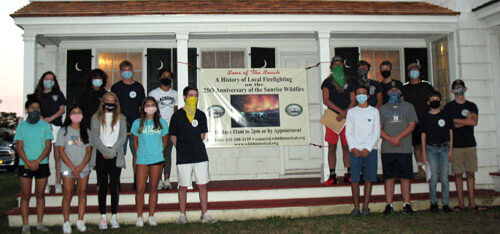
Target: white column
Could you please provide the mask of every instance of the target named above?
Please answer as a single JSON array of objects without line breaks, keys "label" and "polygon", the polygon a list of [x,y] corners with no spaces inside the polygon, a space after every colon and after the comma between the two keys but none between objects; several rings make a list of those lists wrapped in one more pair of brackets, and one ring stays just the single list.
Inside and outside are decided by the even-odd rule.
[{"label": "white column", "polygon": [[24,82],[23,87],[23,106],[27,99],[26,96],[34,92],[36,79],[36,35],[31,35],[23,34],[24,48],[24,56],[23,79]]},{"label": "white column", "polygon": [[188,45],[189,33],[184,32],[180,33],[176,33],[177,47],[177,80],[178,102],[178,106],[180,107],[184,106],[184,102],[182,92],[185,87],[188,86]]},{"label": "white column", "polygon": [[[321,62],[319,67],[320,71],[320,78],[323,79],[329,75],[330,71],[329,67],[329,63],[324,63],[330,61],[330,32],[328,31],[317,32],[318,40],[318,46],[319,62]],[[321,169],[321,183],[325,182],[328,178],[329,174],[328,155],[328,148],[323,148],[323,163]],[[322,104],[322,114],[326,110],[326,106]],[[325,128],[322,128],[322,133],[324,137],[325,132]],[[327,145],[327,141],[323,141],[323,145]],[[322,103],[322,100],[319,101]]]}]

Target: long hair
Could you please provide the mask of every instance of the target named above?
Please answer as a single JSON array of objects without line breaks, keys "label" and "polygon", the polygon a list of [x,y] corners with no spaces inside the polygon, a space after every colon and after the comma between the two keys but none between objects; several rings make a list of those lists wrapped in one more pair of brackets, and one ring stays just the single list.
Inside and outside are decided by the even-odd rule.
[{"label": "long hair", "polygon": [[153,101],[157,109],[153,116],[154,129],[162,129],[162,126],[160,122],[160,117],[158,105],[155,98],[148,96],[142,102],[141,106],[140,123],[138,132],[141,134],[142,134],[144,126],[144,123],[146,119],[145,105],[147,101]]},{"label": "long hair", "polygon": [[[68,131],[67,130],[68,126],[70,126],[72,122],[70,118],[71,112],[73,110],[77,108],[78,108],[82,111],[82,115],[83,115],[83,111],[81,107],[77,105],[74,105],[70,107],[68,111],[62,129],[63,127],[65,131],[64,135],[65,137]],[[89,136],[87,131],[88,127],[86,125],[85,127],[82,121],[80,124],[80,137],[85,145],[89,143]]]},{"label": "long hair", "polygon": [[106,99],[108,96],[112,96],[115,100],[116,108],[113,110],[112,115],[111,129],[112,133],[114,131],[114,127],[119,120],[120,114],[121,112],[119,100],[117,96],[112,92],[106,92],[101,99],[101,101],[97,111],[97,116],[101,123],[101,128],[106,128],[105,114],[106,112],[104,108],[104,104]]},{"label": "long hair", "polygon": [[42,100],[43,89],[44,89],[43,85],[43,81],[45,76],[50,74],[51,75],[54,77],[54,81],[55,83],[53,87],[52,86],[52,90],[60,90],[56,75],[51,71],[46,71],[48,72],[44,72],[39,80],[34,93],[38,99],[38,100]]}]

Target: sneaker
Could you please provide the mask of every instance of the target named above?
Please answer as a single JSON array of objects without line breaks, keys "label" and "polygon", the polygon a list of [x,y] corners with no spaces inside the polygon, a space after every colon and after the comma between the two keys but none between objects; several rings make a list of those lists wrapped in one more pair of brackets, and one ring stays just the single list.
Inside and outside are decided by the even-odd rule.
[{"label": "sneaker", "polygon": [[157,226],[157,223],[154,217],[153,216],[149,216],[151,217],[148,217],[148,221],[147,221],[149,226]]},{"label": "sneaker", "polygon": [[55,184],[55,193],[58,194],[59,194],[63,192],[62,185],[60,184]]},{"label": "sneaker", "polygon": [[439,209],[437,204],[431,204],[430,207],[430,212],[435,213],[436,213],[440,210]]},{"label": "sneaker", "polygon": [[443,212],[448,213],[452,212],[451,208],[447,205],[444,205],[442,206]]},{"label": "sneaker", "polygon": [[361,214],[359,210],[359,209],[354,208],[350,214],[350,216],[355,217],[359,216]]},{"label": "sneaker", "polygon": [[83,220],[77,220],[76,225],[77,229],[81,232],[85,232],[87,229],[85,223],[84,224]]},{"label": "sneaker", "polygon": [[200,219],[201,222],[204,223],[215,223],[216,221],[215,219],[208,214],[204,214],[206,215],[202,215]]},{"label": "sneaker", "polygon": [[50,192],[50,187],[48,183],[45,187],[44,192],[45,194],[49,194]]},{"label": "sneaker", "polygon": [[117,214],[112,214],[110,222],[111,228],[116,229],[120,227],[119,223],[117,219]]},{"label": "sneaker", "polygon": [[367,208],[363,208],[362,211],[362,215],[365,216],[369,216],[370,214],[370,209],[366,207]]},{"label": "sneaker", "polygon": [[64,223],[62,227],[63,233],[66,234],[72,233],[71,224],[69,221],[68,221],[64,222]]},{"label": "sneaker", "polygon": [[350,183],[351,181],[351,174],[349,173],[345,173],[344,176],[344,180],[343,178],[344,183]]},{"label": "sneaker", "polygon": [[50,230],[42,223],[37,223],[36,227],[38,231],[43,232],[47,232]]},{"label": "sneaker", "polygon": [[22,234],[30,234],[31,233],[30,230],[30,226],[28,225],[23,225],[22,228]]},{"label": "sneaker", "polygon": [[394,211],[392,206],[389,204],[387,204],[383,213],[384,215],[389,216],[387,215],[392,215]]},{"label": "sneaker", "polygon": [[136,222],[136,226],[139,227],[143,227],[144,225],[144,221],[143,217],[138,217]]},{"label": "sneaker", "polygon": [[177,221],[178,224],[184,224],[188,222],[186,215],[181,213],[181,214]]},{"label": "sneaker", "polygon": [[108,228],[106,215],[104,214],[102,214],[100,220],[99,224],[98,226],[100,230],[103,230]]},{"label": "sneaker", "polygon": [[173,186],[171,185],[170,180],[169,181],[168,179],[164,181],[163,184],[163,189],[169,190],[172,189]]},{"label": "sneaker", "polygon": [[403,214],[408,215],[412,215],[414,212],[410,204],[406,204],[405,206],[404,204],[403,210]]},{"label": "sneaker", "polygon": [[160,180],[158,185],[157,188],[159,191],[164,189],[163,182]]},{"label": "sneaker", "polygon": [[338,180],[336,176],[334,176],[330,175],[329,179],[323,184],[328,185],[334,185],[338,183]]}]

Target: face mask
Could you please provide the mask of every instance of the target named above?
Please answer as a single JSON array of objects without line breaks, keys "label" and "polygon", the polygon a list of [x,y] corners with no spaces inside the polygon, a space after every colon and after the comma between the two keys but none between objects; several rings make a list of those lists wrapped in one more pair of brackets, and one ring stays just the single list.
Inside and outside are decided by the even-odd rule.
[{"label": "face mask", "polygon": [[45,89],[52,89],[55,83],[53,80],[43,80],[43,85]]},{"label": "face mask", "polygon": [[164,78],[160,79],[160,82],[162,85],[169,86],[171,85],[171,79],[167,78]]},{"label": "face mask", "polygon": [[420,75],[420,72],[417,70],[411,70],[409,76],[410,74],[410,78],[413,79],[418,79]]},{"label": "face mask", "polygon": [[463,96],[466,91],[465,88],[461,87],[459,87],[457,88],[452,90],[453,94],[456,96]]},{"label": "face mask", "polygon": [[40,119],[40,112],[37,110],[33,111],[32,111],[28,113],[27,122],[31,124],[36,124]]},{"label": "face mask", "polygon": [[81,114],[73,114],[69,116],[71,117],[70,118],[73,123],[80,123],[82,121],[83,117],[83,115]]},{"label": "face mask", "polygon": [[399,92],[395,91],[393,91],[393,92],[389,94],[389,97],[388,102],[392,104],[399,104],[402,100],[400,95]]},{"label": "face mask", "polygon": [[104,103],[103,105],[104,109],[105,109],[110,112],[114,110],[116,108],[116,104],[112,103]]},{"label": "face mask", "polygon": [[368,96],[364,94],[360,94],[356,96],[356,101],[357,99],[358,103],[363,104],[367,101],[368,97]]},{"label": "face mask", "polygon": [[92,85],[95,87],[101,87],[103,83],[103,80],[101,79],[93,79],[92,81]]},{"label": "face mask", "polygon": [[358,75],[361,76],[366,76],[368,73],[368,69],[364,68],[358,70]]},{"label": "face mask", "polygon": [[132,72],[130,71],[123,71],[121,74],[124,79],[128,79],[132,78]]},{"label": "face mask", "polygon": [[391,71],[385,70],[386,71],[381,71],[381,73],[382,77],[386,78],[390,77],[391,73]]},{"label": "face mask", "polygon": [[187,97],[185,103],[185,109],[188,120],[192,123],[194,119],[196,111],[196,107],[198,100],[198,98],[196,97]]},{"label": "face mask", "polygon": [[441,104],[440,105],[440,101],[436,100],[432,101],[431,101],[429,106],[434,109],[435,109],[439,108]]},{"label": "face mask", "polygon": [[145,107],[144,110],[148,115],[153,115],[157,110],[157,108],[153,106],[151,107]]},{"label": "face mask", "polygon": [[344,70],[343,66],[339,65],[337,65],[331,70],[332,76],[335,82],[341,86],[342,87],[344,86],[345,80]]}]

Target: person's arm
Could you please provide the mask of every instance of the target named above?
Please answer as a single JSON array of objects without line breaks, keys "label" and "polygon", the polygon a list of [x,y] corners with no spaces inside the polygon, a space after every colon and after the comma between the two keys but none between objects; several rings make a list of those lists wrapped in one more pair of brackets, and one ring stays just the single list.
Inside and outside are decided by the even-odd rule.
[{"label": "person's arm", "polygon": [[377,96],[377,101],[376,108],[379,109],[383,104],[383,96],[382,92],[378,92],[376,96]]},{"label": "person's arm", "polygon": [[170,138],[174,146],[178,146],[176,145],[177,141],[177,137],[175,135],[171,135]]},{"label": "person's arm", "polygon": [[[72,172],[77,169],[76,168],[74,164],[73,164],[69,158],[69,157],[66,153],[64,149],[65,149],[64,146],[62,146],[56,145],[55,150],[57,150],[59,153],[63,162],[69,167],[73,174],[76,174]],[[77,174],[79,174],[78,172]]]},{"label": "person's arm", "polygon": [[38,169],[39,165],[49,154],[51,150],[52,146],[52,139],[48,139],[47,141],[46,139],[45,146],[46,144],[45,148],[41,154],[38,159],[31,161],[34,162],[36,169]]},{"label": "person's arm", "polygon": [[372,136],[371,142],[369,143],[369,147],[371,147],[367,149],[371,152],[373,148],[375,148],[378,144],[379,138],[380,140],[381,133],[380,120],[380,116],[378,110],[376,110],[376,114],[374,116],[374,122],[373,126],[372,131],[371,131],[373,135]]},{"label": "person's arm", "polygon": [[92,150],[92,146],[91,145],[87,145],[89,146],[86,146],[86,152],[83,160],[81,164],[80,165],[76,167],[78,173],[76,174],[79,175],[84,168],[89,162],[91,157]]},{"label": "person's arm", "polygon": [[17,140],[16,146],[17,144],[17,149],[20,159],[24,162],[26,167],[27,167],[31,170],[34,170],[32,163],[28,160],[24,150],[23,147],[24,144],[22,140]]},{"label": "person's arm", "polygon": [[136,148],[136,153],[138,149],[138,137],[134,134],[132,134],[133,140],[133,145],[135,150]]},{"label": "person's arm", "polygon": [[385,140],[391,144],[391,145],[396,146],[400,145],[402,143],[400,142],[394,137],[392,137],[383,130],[383,126],[381,126],[381,136],[383,140]]},{"label": "person's arm", "polygon": [[450,163],[453,159],[453,141],[454,141],[453,137],[454,139],[453,134],[453,130],[451,129],[449,130],[450,134],[450,138],[449,151],[448,155]]},{"label": "person's arm", "polygon": [[422,132],[421,136],[421,140],[422,144],[421,143],[422,153],[422,157],[423,163],[427,163],[428,161],[428,159],[426,149],[426,133]]},{"label": "person's arm", "polygon": [[475,113],[469,113],[467,117],[468,118],[462,119],[453,119],[454,124],[455,122],[455,127],[460,128],[458,127],[469,126],[477,126],[478,120],[478,115]]},{"label": "person's arm", "polygon": [[322,88],[323,104],[325,105],[329,108],[333,110],[338,112],[341,117],[345,118],[347,114],[345,110],[342,110],[342,109],[338,107],[330,101],[329,96],[329,92],[328,88],[324,87],[326,88]]},{"label": "person's arm", "polygon": [[178,110],[178,106],[176,104],[174,107],[174,112]]},{"label": "person's arm", "polygon": [[345,135],[348,145],[349,150],[351,151],[355,148],[353,144],[354,144],[353,129],[353,123],[352,110],[347,112],[346,120],[345,125]]},{"label": "person's arm", "polygon": [[60,107],[59,105],[59,109],[54,115],[44,118],[45,121],[49,123],[53,121],[55,119],[61,116],[65,113],[65,105],[61,105]]},{"label": "person's arm", "polygon": [[[124,117],[120,116],[119,123],[119,135],[117,141],[113,144],[112,149],[116,152],[118,152],[120,148],[123,148],[123,145],[126,143],[127,139],[127,122]],[[115,154],[116,156],[116,153]]]},{"label": "person's arm", "polygon": [[350,109],[356,106],[357,103],[356,98],[355,91],[351,91],[349,94],[350,98],[350,106],[349,104],[348,109]]},{"label": "person's arm", "polygon": [[416,122],[409,122],[407,128],[404,129],[401,133],[396,136],[396,139],[400,142],[401,139],[407,136],[412,133],[416,126]]},{"label": "person's arm", "polygon": [[201,133],[201,136],[202,142],[205,138],[206,133]]}]

